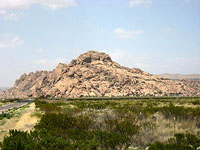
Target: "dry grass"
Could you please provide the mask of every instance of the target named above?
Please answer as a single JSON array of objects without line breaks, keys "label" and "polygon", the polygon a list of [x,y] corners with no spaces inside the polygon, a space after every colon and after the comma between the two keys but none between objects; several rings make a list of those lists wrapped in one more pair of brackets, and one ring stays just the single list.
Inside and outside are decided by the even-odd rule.
[{"label": "dry grass", "polygon": [[20,116],[16,116],[9,119],[4,119],[0,121],[0,141],[2,141],[4,136],[6,136],[8,134],[9,130],[16,129],[26,131],[32,130],[34,126],[37,122],[39,118],[35,116],[31,115],[36,111],[35,106],[35,105],[36,104],[32,103],[28,105],[30,106],[26,108],[22,111]]},{"label": "dry grass", "polygon": [[[135,126],[136,124],[139,128],[139,132],[135,134],[132,138],[132,147],[145,146],[156,141],[164,142],[173,137],[175,133],[188,133],[196,135],[200,138],[200,122],[198,114],[199,114],[200,103],[200,98],[196,100],[191,98],[191,99],[176,99],[136,100],[100,100],[92,101],[94,100],[84,101],[63,101],[53,100],[55,101],[46,100],[44,101],[48,101],[52,104],[47,107],[43,107],[48,105],[47,104],[43,105],[41,102],[41,107],[35,109],[34,104],[31,104],[29,108],[26,109],[22,116],[13,118],[2,123],[4,127],[8,127],[10,129],[16,129],[20,130],[27,131],[31,130],[37,121],[41,116],[42,113],[38,110],[40,108],[50,110],[57,115],[58,113],[65,114],[72,114],[73,117],[88,116],[91,120],[95,122],[91,128],[92,129],[98,128],[104,131],[110,128],[106,125],[106,121],[113,120],[123,120],[122,116],[126,119],[132,121]],[[2,134],[6,134],[7,131],[3,131]],[[174,116],[177,116],[176,120],[174,120]],[[60,109],[52,109],[56,107]]]},{"label": "dry grass", "polygon": [[[132,146],[139,146],[137,145],[143,146],[156,141],[164,142],[173,137],[175,133],[188,133],[196,135],[200,138],[200,120],[196,119],[192,118],[194,117],[189,118],[176,120],[174,122],[174,116],[172,115],[168,118],[164,116],[161,112],[157,112],[147,117],[142,116],[141,120],[138,121],[137,125],[141,127],[140,132],[133,137],[133,142]],[[162,100],[158,101],[152,100],[154,101],[141,100],[131,100],[115,101],[111,101],[111,103],[118,103],[118,107],[135,106],[139,106],[145,108],[151,105],[152,107],[156,108],[160,108],[165,106],[168,107],[171,103],[175,106],[186,108],[190,108],[193,109],[199,108],[199,105],[193,105],[192,102],[196,101],[192,99],[188,100],[179,100],[173,99],[175,100]],[[94,120],[98,123],[100,123],[105,119],[105,115],[106,116],[116,117],[112,110],[113,109],[106,105],[106,109],[94,110],[96,109],[88,109],[88,108],[81,112],[81,115],[86,115],[90,114]],[[66,102],[66,105],[65,105],[61,107],[62,109],[71,108],[78,108],[77,105],[78,102]],[[104,101],[100,102],[96,101],[86,101],[88,102],[84,102],[86,107],[90,103],[94,104],[99,103],[99,104],[104,103]],[[179,117],[185,117],[183,116],[185,115],[181,116]],[[175,126],[175,131],[174,128],[174,124]],[[136,118],[138,117],[137,115]]]},{"label": "dry grass", "polygon": [[[145,145],[156,141],[165,142],[170,138],[174,137],[174,133],[188,133],[196,135],[200,137],[200,128],[196,126],[196,122],[195,120],[191,120],[177,121],[175,123],[173,119],[166,119],[162,114],[158,113],[154,115],[154,118],[149,117],[148,119],[148,121],[153,123],[155,124],[151,127],[145,128],[144,125],[140,126],[142,127],[139,133],[139,134],[134,137],[133,136],[133,141],[135,141],[136,142],[132,145]],[[175,124],[175,132],[174,129],[174,122]],[[140,123],[143,124],[144,124],[145,123]]]}]

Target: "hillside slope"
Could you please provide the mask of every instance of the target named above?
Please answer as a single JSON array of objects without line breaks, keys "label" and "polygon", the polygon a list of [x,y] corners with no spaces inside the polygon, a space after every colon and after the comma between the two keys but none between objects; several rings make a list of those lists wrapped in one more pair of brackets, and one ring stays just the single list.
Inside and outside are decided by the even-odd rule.
[{"label": "hillside slope", "polygon": [[4,87],[0,87],[0,92],[6,91],[6,90],[10,88]]},{"label": "hillside slope", "polygon": [[170,74],[167,73],[163,74],[157,75],[164,78],[167,78],[177,80],[181,80],[185,79],[192,80],[200,80],[200,74]]},{"label": "hillside slope", "polygon": [[170,95],[174,95],[191,96],[200,95],[200,90],[187,85],[181,81],[175,81],[150,74],[139,69],[133,68],[124,67],[113,61],[109,55],[95,51],[89,51],[81,55],[76,59],[72,60],[70,64],[64,64],[60,63],[53,71],[36,71],[35,73],[23,74],[15,83],[14,87],[10,88],[8,91],[1,93],[0,97],[11,98],[42,97],[40,96],[49,97],[82,97],[93,96],[97,97],[102,96],[133,96],[140,95],[138,96],[150,95],[159,96]]}]

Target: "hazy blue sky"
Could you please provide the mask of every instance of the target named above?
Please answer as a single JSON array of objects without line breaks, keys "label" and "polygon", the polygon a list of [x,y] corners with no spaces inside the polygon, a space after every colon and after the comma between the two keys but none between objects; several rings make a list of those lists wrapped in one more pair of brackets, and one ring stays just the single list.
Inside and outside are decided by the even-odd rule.
[{"label": "hazy blue sky", "polygon": [[60,62],[68,63],[82,53],[88,50],[96,50],[106,52],[116,61],[125,66],[131,67],[138,67],[145,71],[155,74],[166,73],[182,73],[186,74],[195,73],[200,73],[200,0],[0,0],[0,87],[5,86],[12,86],[17,78],[24,73],[34,72],[37,70],[52,70]]}]

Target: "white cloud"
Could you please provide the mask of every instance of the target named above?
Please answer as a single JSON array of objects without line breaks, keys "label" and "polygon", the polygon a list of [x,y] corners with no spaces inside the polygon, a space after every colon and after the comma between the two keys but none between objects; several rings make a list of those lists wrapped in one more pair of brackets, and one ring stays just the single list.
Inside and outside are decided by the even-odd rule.
[{"label": "white cloud", "polygon": [[20,14],[15,13],[11,12],[10,13],[4,10],[1,10],[0,12],[0,16],[3,17],[4,20],[10,20],[8,21],[17,20]]},{"label": "white cloud", "polygon": [[3,15],[7,14],[6,13],[6,11],[4,10],[0,10],[0,14]]},{"label": "white cloud", "polygon": [[2,41],[0,38],[0,48],[6,48],[4,49],[9,48],[15,48],[22,45],[23,43],[24,45],[24,42],[19,36],[7,34],[8,35],[4,35]]},{"label": "white cloud", "polygon": [[145,5],[147,8],[152,2],[152,0],[131,0],[129,3],[129,7],[133,7],[141,5]]},{"label": "white cloud", "polygon": [[117,36],[119,38],[124,38],[131,39],[135,40],[139,38],[137,37],[145,32],[142,30],[131,30],[129,31],[122,28],[118,28],[114,30],[114,32]]},{"label": "white cloud", "polygon": [[8,14],[3,18],[6,20],[17,20],[18,16],[18,14],[14,13],[10,13]]},{"label": "white cloud", "polygon": [[72,6],[77,6],[77,4],[75,0],[0,0],[0,16],[5,20],[15,20],[20,16],[23,14],[19,13],[19,10],[23,10],[31,6],[32,5],[40,5],[45,7],[52,11],[60,8],[64,8]]},{"label": "white cloud", "polygon": [[43,5],[43,6],[47,7],[52,10],[55,10],[61,8],[72,6],[77,6],[77,2],[76,4],[75,0],[49,0],[43,1],[45,0],[40,0],[39,4]]},{"label": "white cloud", "polygon": [[77,4],[75,0],[0,0],[0,9],[5,10],[18,10],[25,9],[32,5],[37,4],[47,7],[52,10],[59,9],[57,8],[62,8],[72,6],[76,6]]}]

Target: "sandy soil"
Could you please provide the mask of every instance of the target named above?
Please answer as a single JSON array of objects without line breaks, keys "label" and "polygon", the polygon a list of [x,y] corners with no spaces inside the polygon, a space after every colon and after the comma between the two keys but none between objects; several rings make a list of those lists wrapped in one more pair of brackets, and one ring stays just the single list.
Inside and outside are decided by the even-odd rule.
[{"label": "sandy soil", "polygon": [[4,136],[8,134],[9,130],[14,129],[22,130],[23,131],[27,131],[32,130],[34,126],[37,122],[39,119],[36,117],[32,115],[36,110],[35,108],[35,104],[33,103],[29,104],[29,107],[24,110],[22,115],[18,117],[13,117],[10,119],[4,119],[1,121],[0,122],[0,141],[2,141]]}]

